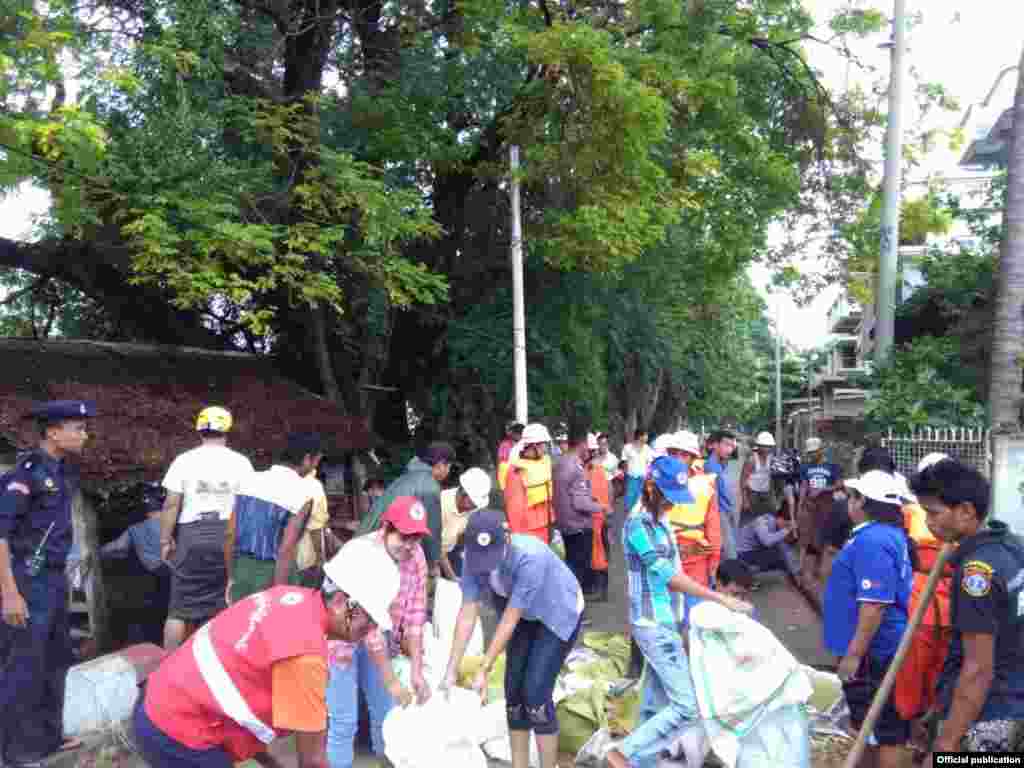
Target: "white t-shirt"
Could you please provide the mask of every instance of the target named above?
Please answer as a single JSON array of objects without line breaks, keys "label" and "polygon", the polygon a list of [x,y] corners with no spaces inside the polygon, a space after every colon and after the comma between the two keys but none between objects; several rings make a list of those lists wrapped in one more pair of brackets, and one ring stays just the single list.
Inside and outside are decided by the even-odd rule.
[{"label": "white t-shirt", "polygon": [[626,461],[628,466],[627,469],[628,474],[635,477],[640,477],[645,475],[648,467],[654,457],[653,449],[646,444],[639,450],[635,447],[633,443],[629,443],[624,446],[622,453],[622,459]]},{"label": "white t-shirt", "polygon": [[224,446],[216,445],[203,445],[176,456],[163,481],[163,485],[169,492],[181,494],[183,498],[178,523],[183,524],[194,522],[206,513],[215,513],[223,520],[228,520],[233,509],[235,497],[240,488],[242,481],[254,471],[252,464],[245,456]]}]

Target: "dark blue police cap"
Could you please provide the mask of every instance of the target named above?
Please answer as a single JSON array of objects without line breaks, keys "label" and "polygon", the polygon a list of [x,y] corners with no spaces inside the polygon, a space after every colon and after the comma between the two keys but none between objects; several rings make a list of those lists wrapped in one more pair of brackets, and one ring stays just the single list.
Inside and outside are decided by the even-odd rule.
[{"label": "dark blue police cap", "polygon": [[67,420],[81,419],[95,416],[96,407],[94,402],[77,400],[57,400],[36,404],[30,412],[30,417],[42,422],[57,422]]}]

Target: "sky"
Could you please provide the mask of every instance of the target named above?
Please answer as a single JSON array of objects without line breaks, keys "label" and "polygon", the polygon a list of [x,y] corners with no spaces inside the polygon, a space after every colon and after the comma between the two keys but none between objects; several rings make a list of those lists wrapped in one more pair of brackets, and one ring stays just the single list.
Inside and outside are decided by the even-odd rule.
[{"label": "sky", "polygon": [[[910,31],[907,64],[916,68],[924,80],[942,83],[959,101],[962,109],[985,98],[1000,70],[1018,62],[1024,39],[1024,2],[1016,0],[907,0],[907,16],[921,14],[920,23]],[[768,270],[756,264],[750,272],[753,281],[769,303],[769,317],[775,317],[777,301],[782,334],[794,346],[800,349],[819,347],[828,340],[826,314],[841,290],[837,285],[826,290],[805,308],[799,308],[790,300],[769,295],[764,289],[772,276]],[[830,89],[842,90],[847,82],[868,84],[888,72],[889,54],[877,46],[889,39],[888,31],[852,46],[859,59],[879,69],[877,73],[865,74],[822,45],[807,43],[810,65],[821,71],[823,80]],[[45,214],[48,206],[48,194],[28,185],[0,200],[0,237],[26,238],[32,229],[33,217]],[[1015,81],[1012,73],[1005,78],[987,110],[976,108],[965,130],[969,141],[979,127],[990,123],[1012,103]],[[805,0],[806,7],[819,19],[827,19],[839,8],[860,4],[891,9],[891,0]],[[941,151],[928,158],[925,171],[956,175],[959,152]],[[961,122],[962,112],[940,115],[936,127],[952,128]],[[828,36],[828,30],[820,30],[819,37]]]},{"label": "sky", "polygon": [[[907,16],[921,13],[920,22],[910,32],[905,62],[916,69],[922,80],[941,83],[960,103],[961,112],[940,114],[928,126],[955,128],[969,105],[984,100],[1000,72],[1019,61],[1024,38],[1024,3],[1014,0],[907,0]],[[768,269],[756,264],[750,271],[752,280],[769,304],[769,316],[774,318],[778,308],[783,337],[795,347],[802,349],[819,347],[829,339],[826,314],[842,290],[839,285],[827,289],[805,308],[799,308],[789,299],[771,295],[764,289],[772,276]],[[890,38],[888,31],[851,46],[859,59],[878,68],[878,73],[864,74],[824,47],[811,42],[806,48],[811,66],[820,71],[827,87],[841,92],[847,80],[867,86],[876,78],[886,76],[889,70],[889,52],[876,47]],[[990,125],[1001,112],[1012,105],[1017,73],[1011,73],[1005,77],[987,109],[975,107],[965,130],[965,139],[970,142],[979,128]],[[963,175],[956,165],[962,151],[947,150],[930,155],[922,170],[915,172],[913,179],[932,173],[942,173],[947,176]],[[805,5],[817,19],[828,19],[837,9],[849,6],[849,0],[805,0]],[[876,0],[859,4],[878,7],[892,13],[892,0]]]}]

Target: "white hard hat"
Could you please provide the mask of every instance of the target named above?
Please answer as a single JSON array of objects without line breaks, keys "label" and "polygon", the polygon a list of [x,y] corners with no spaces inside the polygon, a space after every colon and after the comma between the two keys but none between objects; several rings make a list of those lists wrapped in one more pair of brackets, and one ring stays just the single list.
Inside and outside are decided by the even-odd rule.
[{"label": "white hard hat", "polygon": [[925,456],[918,464],[917,469],[919,473],[924,471],[935,464],[950,458],[947,454],[939,452],[934,452]]},{"label": "white hard hat", "polygon": [[845,481],[845,487],[855,490],[867,498],[884,503],[895,504],[901,504],[905,493],[905,483],[900,483],[892,474],[879,470],[872,470],[857,478]]},{"label": "white hard hat", "polygon": [[814,437],[809,437],[805,443],[805,452],[810,453],[816,452],[822,448],[822,442],[820,438]]},{"label": "white hard hat", "polygon": [[365,609],[371,619],[382,632],[391,630],[390,606],[397,597],[400,585],[399,569],[382,544],[366,537],[359,537],[346,543],[339,552],[323,566],[326,577],[339,589]]},{"label": "white hard hat", "polygon": [[548,443],[552,441],[551,435],[543,424],[537,423],[531,423],[524,427],[520,441],[523,445],[527,445],[544,443]]},{"label": "white hard hat", "polygon": [[896,471],[893,475],[895,483],[899,489],[899,493],[901,498],[905,503],[912,504],[918,503],[917,497],[913,493],[910,488],[906,476]]},{"label": "white hard hat", "polygon": [[668,448],[675,448],[675,435],[672,433],[666,433],[658,436],[654,441],[651,447],[655,457],[667,455]]},{"label": "white hard hat", "polygon": [[465,471],[459,478],[460,486],[478,510],[489,505],[492,484],[489,476],[482,468],[474,467]]},{"label": "white hard hat", "polygon": [[598,442],[597,435],[593,433],[588,433],[587,438],[587,446],[589,450],[598,450],[599,447]]},{"label": "white hard hat", "polygon": [[684,430],[674,434],[674,445],[669,446],[696,456],[701,456],[702,453],[698,436],[693,432],[688,430]]},{"label": "white hard hat", "polygon": [[756,436],[755,443],[756,446],[767,447],[776,447],[776,442],[774,437],[770,432],[765,431],[760,433]]}]

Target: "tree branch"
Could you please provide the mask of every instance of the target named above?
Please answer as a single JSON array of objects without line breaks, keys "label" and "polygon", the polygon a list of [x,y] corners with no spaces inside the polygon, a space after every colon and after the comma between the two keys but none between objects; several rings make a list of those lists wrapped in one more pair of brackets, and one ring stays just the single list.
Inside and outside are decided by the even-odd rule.
[{"label": "tree branch", "polygon": [[29,285],[14,292],[8,295],[0,302],[0,306],[4,306],[12,304],[27,294],[32,293],[41,288],[51,279],[48,275],[41,275]]}]

